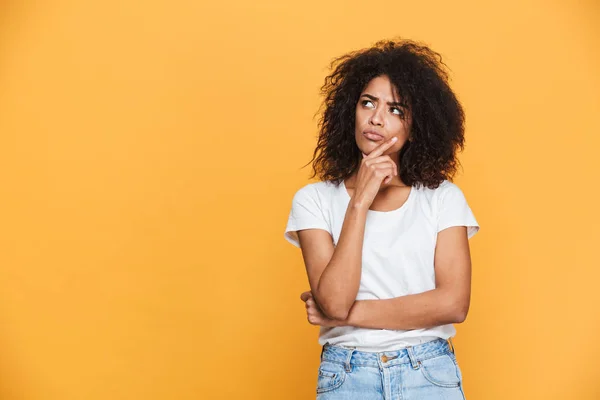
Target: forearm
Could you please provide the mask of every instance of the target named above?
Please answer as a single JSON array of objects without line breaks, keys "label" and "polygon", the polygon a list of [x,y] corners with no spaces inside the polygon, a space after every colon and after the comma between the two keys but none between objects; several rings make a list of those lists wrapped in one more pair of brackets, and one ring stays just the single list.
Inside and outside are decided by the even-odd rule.
[{"label": "forearm", "polygon": [[426,292],[381,300],[356,300],[351,308],[348,317],[340,324],[364,328],[398,330],[408,330],[426,328],[440,325],[463,322],[466,315],[460,312],[461,308],[448,291],[437,288]]},{"label": "forearm", "polygon": [[350,201],[348,206],[338,242],[331,259],[320,277],[315,298],[318,304],[328,317],[338,320],[345,320],[352,305],[355,301],[360,284],[362,263],[362,251],[366,218],[368,208]]}]

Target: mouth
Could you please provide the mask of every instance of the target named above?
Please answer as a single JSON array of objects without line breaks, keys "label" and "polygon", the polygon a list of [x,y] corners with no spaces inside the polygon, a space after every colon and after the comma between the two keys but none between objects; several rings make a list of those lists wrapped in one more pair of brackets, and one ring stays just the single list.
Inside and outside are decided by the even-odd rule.
[{"label": "mouth", "polygon": [[363,135],[370,140],[375,141],[380,141],[384,140],[384,136],[381,135],[377,133],[370,131],[366,131],[362,133],[364,134]]}]

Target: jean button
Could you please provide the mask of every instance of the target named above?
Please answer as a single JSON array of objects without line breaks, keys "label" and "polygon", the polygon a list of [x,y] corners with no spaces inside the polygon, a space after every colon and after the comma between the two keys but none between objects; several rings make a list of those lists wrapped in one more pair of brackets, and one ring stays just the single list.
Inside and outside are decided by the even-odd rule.
[{"label": "jean button", "polygon": [[388,359],[386,355],[382,355],[381,359],[384,363],[388,361]]}]

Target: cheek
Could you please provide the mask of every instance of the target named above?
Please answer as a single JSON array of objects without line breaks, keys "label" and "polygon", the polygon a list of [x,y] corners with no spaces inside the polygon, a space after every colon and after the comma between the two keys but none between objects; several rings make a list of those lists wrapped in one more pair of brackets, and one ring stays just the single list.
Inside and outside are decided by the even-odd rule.
[{"label": "cheek", "polygon": [[358,128],[364,124],[363,117],[359,111],[357,109],[355,116],[355,127]]},{"label": "cheek", "polygon": [[410,128],[410,124],[405,120],[401,119],[397,117],[392,120],[389,121],[389,125],[393,131],[394,131],[401,135],[403,134],[407,134]]},{"label": "cheek", "polygon": [[389,150],[385,152],[385,154],[389,154],[399,152],[404,145],[406,141],[407,140],[400,139],[400,141],[394,144]]}]

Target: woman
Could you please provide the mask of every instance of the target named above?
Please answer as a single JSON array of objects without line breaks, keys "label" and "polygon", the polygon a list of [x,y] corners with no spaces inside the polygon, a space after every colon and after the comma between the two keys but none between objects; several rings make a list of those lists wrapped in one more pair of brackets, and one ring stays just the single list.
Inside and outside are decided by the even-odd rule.
[{"label": "woman", "polygon": [[312,158],[314,172],[321,180],[300,188],[294,196],[285,234],[287,240],[301,249],[311,290],[302,294],[310,324],[321,325],[319,340],[322,348],[317,385],[317,399],[464,399],[461,374],[451,341],[456,332],[452,324],[464,322],[469,308],[471,265],[468,241],[480,228],[460,188],[451,181],[459,165],[456,154],[464,148],[464,114],[461,106],[448,84],[448,75],[440,55],[424,45],[408,40],[383,40],[369,48],[339,57],[332,62],[332,70],[321,90],[325,98],[317,147]]}]

